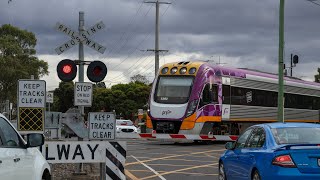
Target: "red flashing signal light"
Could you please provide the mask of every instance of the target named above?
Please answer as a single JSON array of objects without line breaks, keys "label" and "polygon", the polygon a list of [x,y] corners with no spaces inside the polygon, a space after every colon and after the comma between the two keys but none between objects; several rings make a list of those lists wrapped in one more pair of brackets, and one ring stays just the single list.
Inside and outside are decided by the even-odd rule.
[{"label": "red flashing signal light", "polygon": [[74,61],[73,61],[69,59],[63,59],[65,60],[60,61],[57,66],[57,73],[60,80],[66,82],[72,81],[76,76],[77,71],[77,67]]},{"label": "red flashing signal light", "polygon": [[67,64],[63,66],[62,71],[67,74],[71,73],[72,71],[72,66],[69,64]]}]

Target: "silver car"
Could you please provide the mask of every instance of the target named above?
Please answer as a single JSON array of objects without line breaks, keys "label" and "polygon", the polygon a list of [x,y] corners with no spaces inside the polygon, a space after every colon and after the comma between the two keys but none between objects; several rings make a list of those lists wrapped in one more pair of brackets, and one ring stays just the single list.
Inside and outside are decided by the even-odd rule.
[{"label": "silver car", "polygon": [[131,120],[127,120],[117,119],[116,122],[116,132],[119,133],[139,133],[139,129],[138,128],[134,126],[133,122]]}]

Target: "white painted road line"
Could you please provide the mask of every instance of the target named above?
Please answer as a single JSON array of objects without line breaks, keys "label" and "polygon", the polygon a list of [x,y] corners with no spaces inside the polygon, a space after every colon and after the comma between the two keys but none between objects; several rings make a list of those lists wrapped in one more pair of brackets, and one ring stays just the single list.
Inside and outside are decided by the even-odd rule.
[{"label": "white painted road line", "polygon": [[133,157],[136,161],[140,163],[151,171],[161,179],[163,180],[167,180],[165,178],[152,168],[144,163],[142,162],[134,156],[132,154],[131,157]]}]

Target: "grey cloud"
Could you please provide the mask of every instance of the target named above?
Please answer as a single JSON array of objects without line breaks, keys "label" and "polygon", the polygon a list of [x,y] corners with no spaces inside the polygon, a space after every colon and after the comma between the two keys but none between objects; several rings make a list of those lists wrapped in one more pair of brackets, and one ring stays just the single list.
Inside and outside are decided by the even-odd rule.
[{"label": "grey cloud", "polygon": [[[170,0],[171,5],[161,5],[160,12],[160,48],[169,50],[167,56],[177,54],[177,62],[179,53],[190,54],[194,53],[201,54],[203,58],[220,55],[238,60],[227,62],[239,67],[245,65],[251,68],[262,69],[271,72],[277,72],[278,54],[278,21],[279,1],[269,0],[197,0]],[[150,54],[139,50],[154,49],[155,7],[150,4],[143,4],[143,0],[97,0],[93,1],[79,0],[60,1],[48,0],[38,0],[20,1],[16,0],[9,4],[5,1],[0,3],[0,24],[9,23],[36,33],[38,40],[37,50],[39,55],[55,54],[54,49],[69,39],[66,35],[54,30],[55,22],[60,22],[67,25],[76,30],[78,26],[79,11],[85,11],[85,26],[89,27],[102,19],[106,26],[104,30],[90,37],[107,48],[105,54],[100,54],[86,47],[85,54],[87,59],[98,58],[107,61],[112,71],[125,71],[129,69],[130,65],[135,67],[140,62]],[[290,59],[290,53],[298,54],[301,60],[296,70],[312,79],[312,72],[316,72],[312,68],[319,66],[318,49],[320,42],[320,24],[318,20],[320,16],[320,7],[304,0],[292,0],[286,1],[285,16],[285,60],[287,64]],[[78,48],[74,47],[63,55],[77,57]],[[124,61],[118,68],[111,68]]]}]

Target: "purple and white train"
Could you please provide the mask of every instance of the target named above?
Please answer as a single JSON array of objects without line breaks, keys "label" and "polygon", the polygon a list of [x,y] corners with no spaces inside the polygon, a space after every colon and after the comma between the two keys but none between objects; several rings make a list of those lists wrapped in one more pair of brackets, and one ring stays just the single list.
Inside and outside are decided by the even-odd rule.
[{"label": "purple and white train", "polygon": [[[196,62],[189,61],[185,62],[169,63],[162,66],[159,70],[158,76],[155,78],[149,100],[149,108],[147,120],[147,127],[159,133],[170,134],[187,134],[206,135],[209,133],[216,135],[238,135],[245,128],[253,124],[277,121],[277,105],[278,75],[274,74],[245,69],[230,68],[211,64],[206,62]],[[319,123],[320,119],[320,83],[310,82],[290,77],[285,77],[285,111],[284,113],[286,122],[308,122]]]}]

